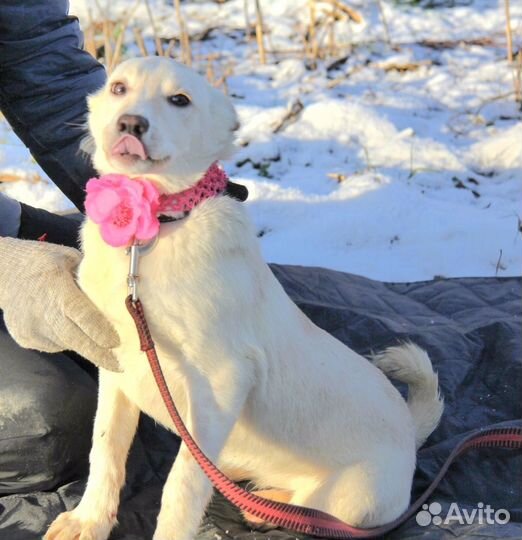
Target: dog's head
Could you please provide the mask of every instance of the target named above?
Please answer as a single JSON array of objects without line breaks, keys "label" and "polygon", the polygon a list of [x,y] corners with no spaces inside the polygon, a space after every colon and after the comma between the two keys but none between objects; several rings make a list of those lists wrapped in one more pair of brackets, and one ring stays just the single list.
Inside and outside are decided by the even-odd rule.
[{"label": "dog's head", "polygon": [[171,59],[155,57],[128,60],[119,65],[111,75],[102,89],[88,98],[88,125],[93,144],[91,152],[94,165],[100,174],[113,173],[183,179],[202,173],[215,161],[229,157],[233,149],[233,133],[238,125],[237,116],[229,99],[193,70]]}]

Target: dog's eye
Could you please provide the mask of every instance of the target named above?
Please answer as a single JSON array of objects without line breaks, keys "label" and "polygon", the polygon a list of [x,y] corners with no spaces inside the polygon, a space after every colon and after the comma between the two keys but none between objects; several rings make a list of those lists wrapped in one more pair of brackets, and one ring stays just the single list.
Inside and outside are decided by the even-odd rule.
[{"label": "dog's eye", "polygon": [[111,85],[110,89],[112,93],[116,95],[123,95],[126,93],[126,89],[125,85],[121,82],[115,82]]},{"label": "dog's eye", "polygon": [[179,94],[170,96],[167,98],[169,102],[173,105],[177,107],[184,107],[188,106],[191,102],[190,98],[185,94]]}]

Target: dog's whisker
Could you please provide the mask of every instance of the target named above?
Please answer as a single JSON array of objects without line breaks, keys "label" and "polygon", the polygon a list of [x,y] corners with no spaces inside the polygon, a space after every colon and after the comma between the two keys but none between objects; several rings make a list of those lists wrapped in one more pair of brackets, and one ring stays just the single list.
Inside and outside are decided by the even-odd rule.
[{"label": "dog's whisker", "polygon": [[65,122],[65,125],[75,128],[79,128],[86,131],[88,130],[88,125],[85,123],[79,123],[69,122]]}]

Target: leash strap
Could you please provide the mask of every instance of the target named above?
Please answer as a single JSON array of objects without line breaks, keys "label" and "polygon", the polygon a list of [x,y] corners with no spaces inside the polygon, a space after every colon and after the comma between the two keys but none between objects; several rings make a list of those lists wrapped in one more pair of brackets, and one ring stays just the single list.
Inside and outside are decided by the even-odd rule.
[{"label": "leash strap", "polygon": [[130,294],[126,300],[126,306],[136,325],[140,341],[141,350],[146,353],[154,377],[162,398],[177,431],[194,458],[217,490],[236,507],[274,525],[298,532],[325,538],[348,540],[354,538],[377,538],[387,533],[412,517],[433,492],[443,478],[449,467],[461,454],[472,448],[497,448],[522,449],[522,427],[514,426],[477,430],[457,444],[428,488],[403,514],[391,522],[381,526],[366,529],[350,526],[337,518],[319,510],[268,500],[247,491],[234,482],[218,469],[201,450],[187,429],[177,410],[164,377],[140,300],[133,301]]}]

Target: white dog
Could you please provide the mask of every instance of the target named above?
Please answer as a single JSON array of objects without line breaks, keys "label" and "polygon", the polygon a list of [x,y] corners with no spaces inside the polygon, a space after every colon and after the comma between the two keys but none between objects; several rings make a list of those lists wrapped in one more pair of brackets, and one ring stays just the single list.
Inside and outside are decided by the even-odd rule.
[{"label": "white dog", "polygon": [[[427,354],[413,344],[391,348],[371,363],[316,326],[293,304],[262,259],[254,231],[243,205],[225,195],[201,202],[184,220],[162,224],[157,247],[140,261],[140,295],[166,377],[176,403],[190,431],[210,459],[235,480],[250,479],[269,497],[323,510],[355,526],[375,526],[392,520],[408,507],[416,450],[436,426],[443,411],[436,377]],[[95,145],[92,158],[99,173],[118,173],[148,178],[163,192],[175,193],[196,183],[214,161],[230,156],[237,119],[230,101],[193,71],[167,58],[130,59],[116,69],[103,89],[89,98],[89,126]],[[100,371],[100,385],[87,488],[78,507],[57,517],[44,538],[48,540],[106,540],[115,524],[127,457],[141,410],[168,428],[173,428],[139,344],[134,324],[126,309],[128,259],[123,248],[111,248],[101,239],[98,226],[87,219],[82,232],[84,258],[79,271],[79,284],[120,333],[121,344],[116,353],[123,372]],[[183,444],[165,484],[154,540],[186,540],[194,538],[212,492],[211,485]],[[409,384],[407,404],[383,372]],[[130,127],[141,145],[116,145],[121,133]]]}]

